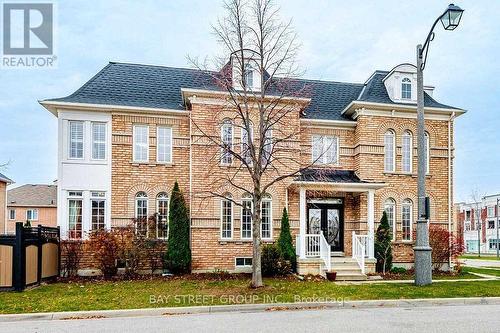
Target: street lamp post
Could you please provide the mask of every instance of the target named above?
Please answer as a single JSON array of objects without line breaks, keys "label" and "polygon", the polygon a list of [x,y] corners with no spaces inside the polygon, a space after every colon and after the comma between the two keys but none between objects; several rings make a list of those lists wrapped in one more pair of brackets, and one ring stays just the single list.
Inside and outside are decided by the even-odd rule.
[{"label": "street lamp post", "polygon": [[417,148],[418,154],[418,208],[417,231],[416,241],[414,249],[415,259],[415,284],[419,286],[432,284],[432,267],[431,248],[429,244],[429,232],[428,228],[429,210],[429,201],[426,197],[425,190],[425,178],[427,170],[426,155],[425,129],[424,118],[424,104],[423,71],[425,66],[430,42],[434,39],[434,28],[440,20],[445,30],[454,30],[459,24],[463,11],[460,7],[450,4],[443,14],[436,19],[423,45],[417,45],[417,130],[418,144]]}]

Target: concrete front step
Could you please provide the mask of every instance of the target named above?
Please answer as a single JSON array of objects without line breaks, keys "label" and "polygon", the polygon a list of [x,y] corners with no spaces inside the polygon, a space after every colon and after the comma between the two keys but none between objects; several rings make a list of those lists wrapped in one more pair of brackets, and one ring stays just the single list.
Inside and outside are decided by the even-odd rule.
[{"label": "concrete front step", "polygon": [[359,274],[343,273],[337,272],[336,280],[339,281],[358,281],[367,280],[367,276],[364,274]]}]

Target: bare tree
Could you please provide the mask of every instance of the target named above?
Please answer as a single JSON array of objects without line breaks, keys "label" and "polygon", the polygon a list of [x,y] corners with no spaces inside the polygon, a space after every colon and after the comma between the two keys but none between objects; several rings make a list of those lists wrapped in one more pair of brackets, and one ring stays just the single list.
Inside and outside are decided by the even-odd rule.
[{"label": "bare tree", "polygon": [[[211,81],[222,91],[218,110],[209,122],[205,117],[201,122],[192,117],[193,130],[203,141],[205,146],[214,148],[207,155],[207,190],[202,193],[196,193],[198,197],[218,197],[230,200],[233,204],[241,207],[243,203],[225,195],[227,188],[247,194],[252,202],[252,234],[253,250],[252,287],[257,288],[263,286],[261,270],[261,203],[263,198],[272,187],[289,178],[297,176],[313,164],[301,160],[299,119],[303,110],[309,101],[311,87],[296,79],[301,75],[296,60],[299,45],[290,21],[284,22],[279,18],[279,9],[272,0],[227,0],[224,4],[226,16],[218,20],[213,29],[215,36],[223,48],[223,56],[214,59],[215,66],[223,69],[216,72],[208,70],[207,59],[202,62],[195,58],[188,58],[194,66],[209,75]],[[234,129],[238,129],[241,134],[239,142],[234,140]],[[221,164],[232,166],[222,170]],[[314,158],[322,158],[322,152]],[[221,130],[215,134],[214,127]]]},{"label": "bare tree", "polygon": [[481,217],[482,203],[482,199],[485,195],[486,194],[481,195],[480,196],[479,191],[476,187],[476,189],[472,190],[470,195],[474,205],[476,218],[475,219],[476,223],[476,227],[478,234],[478,255],[480,258],[481,254],[481,240],[482,224]]}]

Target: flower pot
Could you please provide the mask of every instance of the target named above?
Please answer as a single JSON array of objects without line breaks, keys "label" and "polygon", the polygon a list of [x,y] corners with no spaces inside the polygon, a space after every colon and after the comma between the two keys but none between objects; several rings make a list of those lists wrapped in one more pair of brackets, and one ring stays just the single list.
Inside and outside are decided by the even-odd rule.
[{"label": "flower pot", "polygon": [[335,281],[336,279],[337,272],[327,272],[326,275],[328,280],[331,281]]}]

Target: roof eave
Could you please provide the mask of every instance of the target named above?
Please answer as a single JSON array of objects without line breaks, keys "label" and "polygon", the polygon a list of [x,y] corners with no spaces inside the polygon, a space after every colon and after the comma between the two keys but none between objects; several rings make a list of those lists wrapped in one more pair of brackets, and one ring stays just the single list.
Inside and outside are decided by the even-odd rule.
[{"label": "roof eave", "polygon": [[[352,115],[355,111],[355,107],[365,107],[374,106],[378,107],[392,110],[397,109],[402,109],[405,111],[417,111],[417,105],[392,104],[384,103],[370,102],[355,100],[348,104],[341,113],[343,115]],[[460,116],[468,111],[463,109],[447,108],[429,107],[425,107],[424,110],[429,111],[434,113],[447,114],[451,115]]]},{"label": "roof eave", "polygon": [[323,182],[309,181],[293,180],[292,184],[303,187],[333,187],[341,189],[344,189],[349,192],[364,192],[368,190],[375,190],[380,189],[388,185],[385,183],[367,183],[363,182],[359,183],[353,182]]}]

